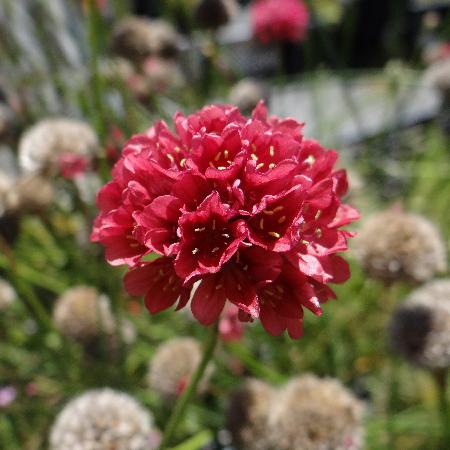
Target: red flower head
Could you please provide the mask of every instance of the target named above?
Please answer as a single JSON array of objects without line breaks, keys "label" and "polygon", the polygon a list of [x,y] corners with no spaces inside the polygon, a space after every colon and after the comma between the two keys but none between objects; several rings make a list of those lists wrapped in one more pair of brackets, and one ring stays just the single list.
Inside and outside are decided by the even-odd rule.
[{"label": "red flower head", "polygon": [[254,35],[264,44],[274,41],[278,41],[299,42],[305,39],[309,21],[309,12],[303,0],[255,0],[251,6],[251,16],[253,31]]},{"label": "red flower head", "polygon": [[[238,318],[244,322],[259,318],[269,334],[278,335],[287,330],[292,339],[301,337],[304,306],[320,316],[322,303],[335,296],[328,283],[343,283],[349,276],[348,264],[335,253],[345,251],[350,233],[339,228],[359,218],[357,212],[340,200],[347,190],[346,171],[333,171],[338,153],[322,148],[318,142],[302,138],[302,125],[292,119],[268,118],[265,106],[260,102],[249,119],[243,117],[237,108],[232,106],[208,106],[189,116],[175,114],[175,133],[160,121],[143,134],[134,136],[126,145],[113,171],[113,180],[104,186],[98,194],[99,213],[91,237],[106,247],[106,259],[112,265],[127,264],[130,270],[125,277],[125,286],[130,295],[144,295],[147,309],[153,314],[177,304],[177,309],[183,308],[192,296],[191,309],[194,317],[205,326],[217,321],[228,302],[239,309]],[[160,257],[152,262],[143,256],[156,252]]]}]

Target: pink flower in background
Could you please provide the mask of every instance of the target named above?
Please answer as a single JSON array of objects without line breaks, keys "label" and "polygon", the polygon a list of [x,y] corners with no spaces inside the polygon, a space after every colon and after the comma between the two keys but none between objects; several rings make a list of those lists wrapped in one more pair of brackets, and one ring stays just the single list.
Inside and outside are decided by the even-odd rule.
[{"label": "pink flower in background", "polygon": [[63,177],[67,179],[73,179],[78,176],[86,172],[88,168],[89,164],[88,160],[85,156],[72,153],[64,153],[59,156],[58,160],[60,172]]},{"label": "pink flower in background", "polygon": [[[212,324],[222,317],[220,326],[224,336],[235,338],[241,333],[235,323],[259,319],[269,334],[278,335],[286,330],[293,339],[302,335],[303,308],[307,308],[317,315],[321,314],[321,303],[336,296],[327,284],[344,282],[349,276],[348,264],[336,253],[345,251],[350,233],[340,228],[359,218],[357,211],[340,201],[347,189],[346,172],[333,170],[338,157],[335,151],[325,149],[318,142],[303,138],[303,125],[294,120],[269,117],[265,107],[261,102],[248,120],[233,106],[208,106],[188,116],[177,113],[174,118],[174,132],[163,122],[158,122],[145,133],[133,137],[126,145],[112,173],[113,179],[99,191],[97,201],[100,212],[95,222],[91,239],[104,245],[106,258],[111,265],[126,264],[130,269],[123,280],[130,295],[144,296],[147,309],[154,314],[176,305],[178,309],[185,307],[192,295],[191,309],[195,318],[204,325]],[[150,262],[145,256],[153,251],[160,257]]]},{"label": "pink flower in background", "polygon": [[219,333],[222,340],[226,342],[231,342],[238,341],[242,338],[244,331],[244,327],[243,323],[239,319],[239,308],[234,305],[235,304],[228,303],[225,307],[220,319],[219,320]]},{"label": "pink flower in background", "polygon": [[8,406],[14,402],[17,396],[17,390],[12,386],[2,386],[4,387],[0,387],[0,408],[4,408]]},{"label": "pink flower in background", "polygon": [[309,21],[309,11],[303,0],[255,0],[251,6],[251,15],[253,34],[264,44],[274,41],[278,41],[299,42],[305,39]]}]

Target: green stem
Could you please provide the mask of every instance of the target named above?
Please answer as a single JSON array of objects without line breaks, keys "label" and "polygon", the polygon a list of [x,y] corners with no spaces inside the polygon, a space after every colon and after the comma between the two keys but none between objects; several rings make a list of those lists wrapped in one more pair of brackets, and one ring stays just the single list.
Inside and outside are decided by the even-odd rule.
[{"label": "green stem", "polygon": [[168,449],[176,429],[178,425],[182,420],[188,405],[193,395],[197,390],[198,385],[201,380],[212,357],[218,340],[218,323],[217,323],[209,329],[205,342],[201,361],[189,383],[189,384],[177,401],[165,428],[160,445],[159,450],[164,450]]},{"label": "green stem", "polygon": [[438,399],[439,411],[442,422],[442,449],[450,449],[450,412],[449,403],[447,399],[447,377],[448,373],[447,369],[441,369],[434,372],[434,376],[438,392]]}]

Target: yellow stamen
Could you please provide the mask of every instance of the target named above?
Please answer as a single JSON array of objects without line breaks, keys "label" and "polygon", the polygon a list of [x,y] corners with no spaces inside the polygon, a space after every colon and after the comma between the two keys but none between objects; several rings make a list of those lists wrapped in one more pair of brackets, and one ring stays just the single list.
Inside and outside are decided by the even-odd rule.
[{"label": "yellow stamen", "polygon": [[285,208],[284,207],[280,205],[281,206],[277,206],[276,209],[275,207],[273,211],[276,212],[281,211]]},{"label": "yellow stamen", "polygon": [[174,157],[170,154],[166,154],[167,158],[173,163],[174,161]]},{"label": "yellow stamen", "polygon": [[258,159],[258,157],[253,153],[252,152],[251,157],[254,161],[257,161]]},{"label": "yellow stamen", "polygon": [[219,247],[216,247],[212,249],[212,253],[214,253],[218,251],[219,249]]},{"label": "yellow stamen", "polygon": [[197,232],[201,232],[205,230],[206,228],[204,227],[200,227],[202,228],[195,228],[194,231]]},{"label": "yellow stamen", "polygon": [[274,148],[273,146],[270,146],[269,151],[270,156],[273,157],[274,157],[275,153]]},{"label": "yellow stamen", "polygon": [[281,224],[285,222],[286,220],[286,216],[281,216],[283,217],[279,218],[277,222],[279,223],[277,224]]},{"label": "yellow stamen", "polygon": [[228,159],[229,153],[229,151],[228,150],[224,150],[224,158],[227,159]]},{"label": "yellow stamen", "polygon": [[192,250],[192,254],[195,255],[197,252],[198,254],[199,249],[197,248],[195,248]]},{"label": "yellow stamen", "polygon": [[257,165],[256,168],[257,169],[259,170],[260,169],[266,164],[263,163],[261,163]]},{"label": "yellow stamen", "polygon": [[275,213],[271,210],[263,210],[263,213],[270,216],[274,214]]},{"label": "yellow stamen", "polygon": [[276,165],[275,163],[270,163],[269,165],[269,169],[273,169]]},{"label": "yellow stamen", "polygon": [[268,234],[273,237],[277,238],[277,239],[281,237],[281,235],[279,233],[271,231],[269,231]]}]

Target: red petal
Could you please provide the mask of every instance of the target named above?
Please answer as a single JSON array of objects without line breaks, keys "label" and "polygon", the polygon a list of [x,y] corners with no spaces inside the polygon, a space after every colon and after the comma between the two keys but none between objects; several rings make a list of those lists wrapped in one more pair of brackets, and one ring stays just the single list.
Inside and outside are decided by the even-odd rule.
[{"label": "red petal", "polygon": [[249,314],[253,317],[258,317],[259,313],[259,305],[255,289],[248,277],[239,267],[232,267],[224,273],[223,281],[225,288],[226,298],[236,305],[245,312]]},{"label": "red petal", "polygon": [[200,284],[195,293],[191,303],[191,309],[194,316],[202,325],[209,325],[213,323],[217,320],[225,305],[226,297],[223,287],[220,283],[219,285],[220,277],[216,276],[208,276]]},{"label": "red petal", "polygon": [[284,321],[278,316],[272,308],[262,305],[260,313],[260,319],[261,323],[266,331],[273,336],[278,336],[282,334],[286,328]]}]

